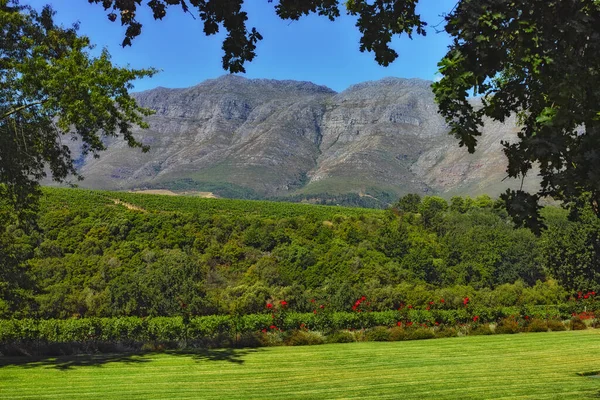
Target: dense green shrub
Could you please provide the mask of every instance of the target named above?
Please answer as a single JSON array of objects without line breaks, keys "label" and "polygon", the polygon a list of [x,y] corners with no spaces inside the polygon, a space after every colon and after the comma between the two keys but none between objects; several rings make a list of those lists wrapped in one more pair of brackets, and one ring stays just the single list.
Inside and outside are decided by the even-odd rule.
[{"label": "dense green shrub", "polygon": [[338,331],[331,334],[326,337],[326,342],[329,343],[348,343],[355,342],[356,340],[355,336],[349,331],[345,330],[340,330],[342,331]]},{"label": "dense green shrub", "polygon": [[406,340],[419,340],[430,339],[435,338],[435,334],[431,329],[425,328],[415,328],[411,329],[407,329],[406,332]]},{"label": "dense green shrub", "polygon": [[569,328],[572,330],[583,330],[587,329],[587,326],[584,321],[580,318],[576,316],[572,317],[569,323]]},{"label": "dense green shrub", "polygon": [[292,346],[313,345],[317,345],[325,343],[325,339],[320,333],[309,331],[297,330],[289,332],[287,337],[285,338],[284,343],[287,345]]},{"label": "dense green shrub", "polygon": [[[479,335],[490,335],[494,334],[489,324],[478,324],[478,325],[474,327],[468,331],[468,335],[474,335],[472,336]],[[498,333],[497,330],[496,333]]]},{"label": "dense green shrub", "polygon": [[548,330],[549,329],[552,331],[564,331],[567,329],[563,322],[559,320],[551,319],[547,321]]},{"label": "dense green shrub", "polygon": [[503,318],[497,325],[495,329],[495,333],[500,334],[513,334],[521,332],[522,328],[519,323],[515,318]]},{"label": "dense green shrub", "polygon": [[435,336],[438,338],[458,337],[458,332],[455,328],[443,326],[439,329],[435,331]]},{"label": "dense green shrub", "polygon": [[242,348],[252,348],[261,347],[263,343],[262,338],[262,332],[246,332],[237,334],[233,342],[233,347]]},{"label": "dense green shrub", "polygon": [[366,333],[366,340],[371,341],[389,341],[390,339],[390,331],[387,327],[381,326],[377,326],[368,330]]},{"label": "dense green shrub", "polygon": [[532,318],[534,319],[531,319],[527,327],[527,331],[530,332],[547,332],[549,328],[547,322],[544,320],[536,318]]},{"label": "dense green shrub", "polygon": [[407,334],[406,330],[399,326],[398,326],[391,328],[389,334],[389,340],[392,341],[399,341],[406,340],[407,338]]}]

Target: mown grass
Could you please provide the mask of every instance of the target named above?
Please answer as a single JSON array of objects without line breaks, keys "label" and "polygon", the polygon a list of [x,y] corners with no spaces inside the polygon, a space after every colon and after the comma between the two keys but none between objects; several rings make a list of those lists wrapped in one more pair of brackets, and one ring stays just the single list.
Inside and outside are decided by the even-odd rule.
[{"label": "mown grass", "polygon": [[467,337],[408,342],[378,343],[367,342],[303,347],[286,347],[233,350],[209,350],[192,353],[171,353],[122,356],[85,356],[40,360],[0,359],[0,398],[5,399],[143,399],[189,398],[200,399],[323,399],[328,398],[365,399],[486,398],[577,399],[598,397],[600,390],[600,379],[578,376],[583,372],[600,370],[600,332],[596,330]]}]

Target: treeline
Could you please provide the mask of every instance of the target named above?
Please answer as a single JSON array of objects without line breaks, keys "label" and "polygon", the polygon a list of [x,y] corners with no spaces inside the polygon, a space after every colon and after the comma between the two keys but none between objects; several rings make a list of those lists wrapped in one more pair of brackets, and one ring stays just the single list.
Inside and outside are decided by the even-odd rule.
[{"label": "treeline", "polygon": [[374,191],[373,194],[363,195],[356,193],[334,194],[321,193],[317,194],[299,194],[282,197],[272,197],[267,200],[277,201],[303,203],[322,205],[334,205],[348,207],[354,207],[380,209],[385,209],[396,200],[391,193],[378,191]]},{"label": "treeline", "polygon": [[486,307],[561,304],[583,292],[600,291],[596,254],[600,227],[593,214],[583,211],[578,222],[568,221],[565,211],[553,207],[545,210],[548,229],[538,238],[526,229],[515,228],[500,203],[485,196],[474,199],[454,197],[450,203],[436,197],[405,196],[393,208],[385,211],[253,201],[202,199],[63,189],[45,189],[37,229],[19,226],[5,210],[0,213],[3,223],[0,235],[0,318],[44,318],[199,315],[243,315],[263,312],[268,301],[285,300],[293,312],[311,312],[316,301],[334,311],[350,311],[357,298],[367,297],[373,311],[395,310],[405,303],[424,308],[431,301],[442,298],[456,308],[467,297]]}]

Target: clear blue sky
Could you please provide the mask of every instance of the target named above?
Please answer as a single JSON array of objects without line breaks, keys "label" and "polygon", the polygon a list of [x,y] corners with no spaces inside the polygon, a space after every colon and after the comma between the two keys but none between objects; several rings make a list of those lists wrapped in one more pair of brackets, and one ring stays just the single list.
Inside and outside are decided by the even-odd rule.
[{"label": "clear blue sky", "polygon": [[[440,22],[442,13],[447,12],[454,6],[456,0],[421,0],[419,11],[428,25],[426,38],[415,36],[412,41],[405,37],[394,40],[393,46],[400,55],[399,59],[387,68],[377,65],[371,53],[359,53],[359,35],[353,17],[344,16],[334,22],[319,16],[310,16],[294,22],[280,20],[274,13],[274,4],[264,0],[246,0],[245,8],[249,16],[248,27],[255,26],[265,39],[258,43],[257,56],[254,61],[246,65],[247,74],[242,75],[251,78],[287,79],[311,81],[341,91],[353,84],[389,76],[409,78],[415,77],[433,80],[437,69],[437,63],[445,53],[451,39],[444,33],[436,33],[432,26]],[[222,33],[207,38],[202,31],[202,23],[183,13],[179,7],[170,7],[166,18],[161,21],[152,20],[150,12],[145,10],[140,19],[144,23],[142,35],[135,39],[131,47],[121,48],[124,31],[119,22],[111,23],[101,5],[91,5],[85,0],[21,0],[21,4],[29,4],[37,8],[50,3],[57,12],[56,20],[66,25],[79,21],[81,25],[80,32],[90,37],[92,42],[100,48],[107,47],[113,58],[113,62],[121,66],[129,65],[133,67],[154,67],[163,71],[150,79],[136,81],[136,91],[148,89],[158,86],[171,87],[189,87],[207,79],[218,77],[226,73],[221,67],[221,43],[224,36]]]}]

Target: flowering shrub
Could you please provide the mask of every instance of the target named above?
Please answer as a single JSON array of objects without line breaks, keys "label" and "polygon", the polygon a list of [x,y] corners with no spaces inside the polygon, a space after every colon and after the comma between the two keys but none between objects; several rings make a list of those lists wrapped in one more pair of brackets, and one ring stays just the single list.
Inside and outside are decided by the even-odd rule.
[{"label": "flowering shrub", "polygon": [[[406,305],[401,303],[396,310],[373,312],[374,305],[364,295],[353,302],[353,312],[334,312],[328,304],[310,300],[312,312],[305,313],[289,312],[287,300],[271,300],[264,303],[264,313],[247,315],[223,315],[200,317],[181,316],[175,317],[155,317],[91,318],[60,320],[0,320],[0,352],[6,353],[7,346],[16,349],[44,348],[51,344],[69,343],[78,351],[99,351],[110,343],[115,349],[124,348],[132,350],[143,348],[151,349],[180,347],[237,346],[273,345],[322,343],[324,339],[319,335],[335,336],[334,341],[377,340],[403,340],[462,335],[491,334],[490,324],[497,323],[496,333],[534,332],[566,329],[560,319],[570,319],[570,329],[587,329],[587,325],[596,326],[597,304],[594,291],[575,295],[568,303],[552,306],[485,307],[467,297],[454,297],[452,309],[445,298]],[[354,334],[348,330],[358,330]]]},{"label": "flowering shrub", "polygon": [[271,323],[268,328],[270,331],[277,330],[282,330],[284,326],[288,303],[284,300],[280,300],[278,304],[275,302],[267,302],[265,306],[267,310],[271,312]]}]

